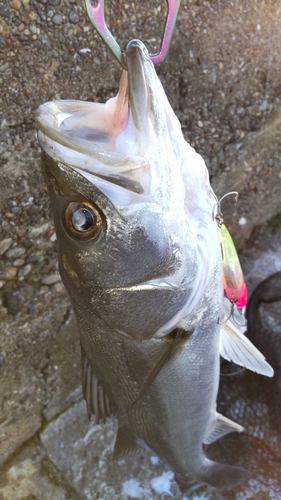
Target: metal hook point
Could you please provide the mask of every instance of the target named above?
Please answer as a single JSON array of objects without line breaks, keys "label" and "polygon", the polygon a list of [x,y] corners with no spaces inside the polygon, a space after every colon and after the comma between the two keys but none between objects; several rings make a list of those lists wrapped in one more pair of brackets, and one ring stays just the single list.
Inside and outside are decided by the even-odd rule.
[{"label": "metal hook point", "polygon": [[212,212],[212,216],[217,222],[219,227],[223,224],[224,220],[223,219],[223,215],[221,211],[221,202],[227,197],[231,195],[234,195],[234,202],[237,203],[239,197],[239,193],[236,191],[231,191],[222,196],[218,201],[217,198],[214,194],[216,200],[216,204],[215,202]]},{"label": "metal hook point", "polygon": [[[228,314],[224,317],[222,322],[218,316],[217,323],[217,324],[222,325],[223,325],[229,321],[233,321],[231,322],[239,327],[243,328],[247,327],[247,321],[244,314],[245,312],[245,308],[236,308],[234,299],[228,299],[224,298],[230,305],[230,310]],[[244,320],[242,324],[238,319],[240,315],[243,320]],[[241,309],[241,314],[240,312]]]}]

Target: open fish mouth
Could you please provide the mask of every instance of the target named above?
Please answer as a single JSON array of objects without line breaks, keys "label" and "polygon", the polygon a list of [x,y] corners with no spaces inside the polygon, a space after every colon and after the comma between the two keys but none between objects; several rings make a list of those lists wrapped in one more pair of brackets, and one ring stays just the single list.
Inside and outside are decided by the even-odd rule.
[{"label": "open fish mouth", "polygon": [[[115,98],[109,99],[106,104],[101,104],[79,101],[55,101],[41,105],[36,115],[36,119],[39,130],[39,140],[43,150],[58,161],[66,162],[83,175],[107,196],[117,205],[126,205],[137,202],[144,202],[149,194],[151,181],[151,158],[146,154],[149,147],[149,128],[148,117],[149,113],[153,114],[153,109],[149,108],[149,83],[156,75],[145,46],[139,40],[133,40],[128,45],[126,52],[128,71],[123,71],[118,94]],[[109,183],[116,185],[114,189]]]},{"label": "open fish mouth", "polygon": [[[114,190],[119,193],[119,197],[113,197],[113,202],[126,205],[138,200],[138,194],[147,195],[149,188],[149,166],[146,159],[133,155],[127,155],[116,151],[116,140],[115,133],[111,134],[106,125],[107,112],[106,105],[94,103],[75,101],[55,101],[40,106],[37,121],[40,130],[39,139],[41,146],[47,154],[58,161],[65,162],[77,171],[81,173],[107,196],[112,199],[112,193],[114,189],[110,186],[110,182],[121,187]],[[136,194],[136,196],[128,196],[123,189]]]}]

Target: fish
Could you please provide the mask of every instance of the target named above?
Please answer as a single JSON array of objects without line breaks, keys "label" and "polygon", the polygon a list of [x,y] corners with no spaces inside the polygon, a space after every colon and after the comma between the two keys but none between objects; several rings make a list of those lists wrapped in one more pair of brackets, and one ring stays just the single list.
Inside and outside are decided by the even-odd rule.
[{"label": "fish", "polygon": [[78,322],[81,342],[83,395],[86,400],[88,416],[95,415],[96,423],[103,423],[110,415],[115,415],[119,425],[113,457],[118,459],[137,450],[140,443],[144,443],[173,468],[182,491],[197,483],[205,483],[217,488],[232,488],[248,479],[248,473],[242,468],[214,462],[206,456],[203,445],[208,444],[233,431],[242,432],[244,427],[218,413],[216,407],[220,368],[220,353],[240,364],[265,375],[272,376],[272,369],[259,352],[228,319],[228,329],[217,320],[223,315],[222,259],[217,224],[213,215],[216,198],[210,184],[208,171],[203,159],[184,139],[180,124],[170,105],[146,48],[140,40],[131,40],[123,53],[127,68],[122,72],[118,94],[104,104],[68,100],[45,103],[39,107],[36,117],[42,154],[42,166],[49,193],[57,237],[60,274],[71,299]]}]

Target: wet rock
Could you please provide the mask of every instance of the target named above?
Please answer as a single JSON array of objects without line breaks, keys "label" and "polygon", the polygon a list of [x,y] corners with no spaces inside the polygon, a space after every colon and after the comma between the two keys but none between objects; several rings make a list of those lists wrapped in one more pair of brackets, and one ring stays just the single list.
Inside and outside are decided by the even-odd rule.
[{"label": "wet rock", "polygon": [[33,215],[37,214],[40,210],[40,207],[34,204],[32,204],[27,210],[28,215]]},{"label": "wet rock", "polygon": [[13,242],[12,238],[6,238],[0,242],[0,256],[2,256],[10,247]]},{"label": "wet rock", "polygon": [[63,282],[59,282],[55,284],[54,287],[55,292],[59,294],[63,293],[65,290],[64,285],[61,283]]},{"label": "wet rock", "polygon": [[21,42],[25,42],[29,41],[29,39],[26,35],[22,34],[21,33],[18,37],[18,40]]},{"label": "wet rock", "polygon": [[0,500],[82,500],[80,496],[70,488],[62,475],[47,457],[45,452],[38,439],[35,437],[1,470],[0,489]]},{"label": "wet rock", "polygon": [[[20,213],[22,211],[22,207],[16,206],[15,206],[11,208],[11,212],[14,213]],[[14,68],[17,69],[18,71],[18,68]],[[17,76],[19,75],[14,75]]]},{"label": "wet rock", "polygon": [[16,267],[12,266],[7,266],[4,270],[1,276],[6,281],[10,281],[14,279],[17,276],[18,270]]},{"label": "wet rock", "polygon": [[40,235],[48,231],[51,227],[51,223],[49,222],[44,222],[43,224],[30,228],[28,232],[28,238],[31,240],[36,238]]},{"label": "wet rock", "polygon": [[55,14],[52,18],[52,22],[56,25],[61,25],[62,23],[62,16],[59,14]]},{"label": "wet rock", "polygon": [[12,0],[10,3],[11,8],[15,10],[20,10],[21,6],[21,1],[19,0]]},{"label": "wet rock", "polygon": [[0,16],[8,18],[11,16],[11,13],[7,10],[2,7],[0,7]]},{"label": "wet rock", "polygon": [[18,448],[26,441],[32,437],[39,430],[41,426],[41,420],[39,415],[33,411],[29,411],[17,416],[17,420],[16,421],[10,416],[4,426],[0,426],[0,440],[1,444],[0,451],[0,465]]},{"label": "wet rock", "polygon": [[69,20],[72,24],[76,24],[78,23],[80,18],[79,17],[78,13],[72,10],[69,13]]},{"label": "wet rock", "polygon": [[2,227],[4,231],[8,231],[12,228],[11,227],[9,223],[10,222],[4,221],[2,223]]},{"label": "wet rock", "polygon": [[[48,477],[42,470],[41,464],[36,461],[34,461],[30,458],[26,458],[25,460],[20,461],[11,467],[6,473],[6,483],[2,488],[0,485],[0,494],[2,500],[18,500],[27,499],[54,500],[65,500],[68,498],[67,493],[63,488],[52,483]],[[38,497],[38,492],[40,493]]]},{"label": "wet rock", "polygon": [[18,313],[22,308],[25,302],[25,300],[19,290],[17,290],[7,294],[5,303],[9,313],[14,315]]},{"label": "wet rock", "polygon": [[[56,346],[49,350],[47,364],[45,368],[45,377],[48,395],[44,405],[43,414],[46,420],[51,420],[57,415],[68,409],[71,404],[75,403],[81,399],[82,392],[81,385],[81,366],[80,342],[78,332],[78,327],[75,319],[72,313],[64,325],[62,326],[56,338]],[[69,343],[72,345],[71,354],[70,355],[68,347]],[[40,363],[40,370],[42,368]]]},{"label": "wet rock", "polygon": [[13,262],[13,266],[18,267],[20,267],[24,265],[25,261],[24,259],[17,259]]},{"label": "wet rock", "polygon": [[29,285],[27,285],[23,287],[16,290],[11,291],[6,294],[5,303],[9,313],[12,314],[16,314],[21,310],[25,303],[29,301],[33,297],[34,293],[33,287]]},{"label": "wet rock", "polygon": [[60,275],[56,273],[48,276],[42,279],[41,282],[44,285],[52,285],[61,281],[61,279]]},{"label": "wet rock", "polygon": [[19,268],[18,277],[21,279],[25,277],[30,272],[32,268],[30,264],[28,264],[24,266],[20,269]]},{"label": "wet rock", "polygon": [[182,500],[183,498],[174,480],[174,474],[150,451],[141,449],[139,454],[117,461],[112,460],[113,448],[117,430],[117,421],[110,418],[105,425],[97,425],[87,420],[84,400],[67,411],[56,420],[50,423],[43,432],[40,437],[49,457],[63,473],[71,486],[85,498],[109,500],[116,500],[134,498],[125,493],[131,485],[127,483],[134,478],[135,491],[138,486],[140,495],[136,497],[145,500],[160,500],[164,495],[157,494],[153,488],[156,484],[155,480],[166,474],[171,495],[176,500]]},{"label": "wet rock", "polygon": [[10,258],[8,259],[13,259],[18,258],[24,255],[26,251],[24,247],[16,246],[10,249],[6,252],[6,257]]}]

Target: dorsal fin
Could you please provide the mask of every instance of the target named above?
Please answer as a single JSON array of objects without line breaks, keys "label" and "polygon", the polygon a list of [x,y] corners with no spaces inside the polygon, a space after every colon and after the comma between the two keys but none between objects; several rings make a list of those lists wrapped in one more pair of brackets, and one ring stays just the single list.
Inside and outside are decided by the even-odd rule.
[{"label": "dorsal fin", "polygon": [[225,435],[232,432],[243,432],[244,428],[240,425],[225,417],[221,414],[217,413],[208,435],[204,440],[204,444],[209,444],[215,441]]},{"label": "dorsal fin", "polygon": [[124,456],[131,453],[135,452],[138,450],[138,446],[135,440],[135,438],[132,432],[128,429],[124,427],[119,427],[115,443],[113,457],[115,459],[120,459]]},{"label": "dorsal fin", "polygon": [[86,401],[87,407],[87,414],[90,421],[91,415],[95,415],[97,424],[101,423],[105,423],[106,419],[112,415],[113,415],[112,406],[110,403],[109,399],[97,377],[94,372],[89,362],[82,344],[81,345],[82,371],[82,386],[83,396]]},{"label": "dorsal fin", "polygon": [[272,367],[267,363],[263,355],[239,329],[230,318],[226,323],[222,325],[220,335],[220,355],[225,359],[226,359],[255,372],[270,377],[274,375]]}]

